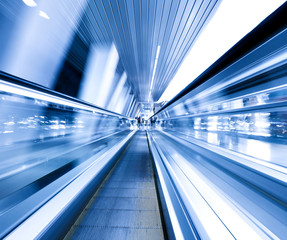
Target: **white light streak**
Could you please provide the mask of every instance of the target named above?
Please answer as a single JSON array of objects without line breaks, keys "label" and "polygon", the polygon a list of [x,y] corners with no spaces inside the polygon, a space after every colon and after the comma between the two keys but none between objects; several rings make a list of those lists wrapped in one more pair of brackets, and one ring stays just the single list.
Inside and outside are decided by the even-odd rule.
[{"label": "white light streak", "polygon": [[37,3],[35,1],[31,0],[22,0],[27,6],[32,7],[36,7],[37,5]]},{"label": "white light streak", "polygon": [[158,45],[156,55],[154,66],[152,77],[151,83],[150,87],[149,98],[150,99],[153,86],[154,79],[155,73],[157,67],[158,59],[160,51],[160,47],[162,46]]},{"label": "white light streak", "polygon": [[[83,104],[74,102],[73,101],[43,93],[38,91],[13,84],[5,82],[0,80],[0,91],[8,92],[9,93],[27,97],[58,104],[71,107],[74,107],[79,109],[83,109],[91,112],[95,111],[95,108],[87,106]],[[97,109],[97,112],[102,114],[107,113],[101,109]],[[109,113],[110,115],[117,116],[117,114]]]},{"label": "white light streak", "polygon": [[39,13],[39,17],[40,16],[48,20],[51,18],[47,15],[48,14],[43,11],[40,11]]}]

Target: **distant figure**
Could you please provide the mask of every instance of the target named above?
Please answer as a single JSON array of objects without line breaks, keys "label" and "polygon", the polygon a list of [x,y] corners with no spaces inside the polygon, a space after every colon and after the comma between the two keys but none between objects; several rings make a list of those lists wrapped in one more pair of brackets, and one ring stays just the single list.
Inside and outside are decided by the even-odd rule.
[{"label": "distant figure", "polygon": [[139,116],[138,118],[138,126],[140,126],[141,122],[141,118]]}]

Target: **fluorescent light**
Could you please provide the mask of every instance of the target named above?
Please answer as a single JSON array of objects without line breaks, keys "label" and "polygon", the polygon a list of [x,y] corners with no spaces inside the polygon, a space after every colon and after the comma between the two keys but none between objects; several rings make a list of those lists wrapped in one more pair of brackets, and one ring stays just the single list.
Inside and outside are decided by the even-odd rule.
[{"label": "fluorescent light", "polygon": [[157,48],[156,58],[157,60],[159,56],[160,48],[161,46],[159,44]]},{"label": "fluorescent light", "polygon": [[48,14],[42,11],[40,11],[39,13],[39,17],[40,16],[44,18],[49,20],[51,18],[47,15]]},{"label": "fluorescent light", "polygon": [[36,7],[37,5],[37,3],[33,0],[22,0],[27,6],[32,7]]},{"label": "fluorescent light", "polygon": [[160,50],[160,45],[158,45],[157,50],[155,61],[154,66],[152,77],[151,83],[150,87],[149,98],[150,99],[152,89],[154,80],[155,73],[158,61],[159,54]]}]

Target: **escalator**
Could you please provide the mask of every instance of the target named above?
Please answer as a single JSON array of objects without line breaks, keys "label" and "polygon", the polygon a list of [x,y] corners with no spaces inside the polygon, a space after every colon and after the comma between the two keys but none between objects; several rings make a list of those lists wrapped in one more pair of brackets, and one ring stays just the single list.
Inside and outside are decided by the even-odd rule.
[{"label": "escalator", "polygon": [[65,238],[68,239],[164,239],[163,229],[160,215],[159,206],[155,184],[154,173],[147,142],[145,131],[138,131],[130,143],[119,159],[117,163],[88,204]]}]

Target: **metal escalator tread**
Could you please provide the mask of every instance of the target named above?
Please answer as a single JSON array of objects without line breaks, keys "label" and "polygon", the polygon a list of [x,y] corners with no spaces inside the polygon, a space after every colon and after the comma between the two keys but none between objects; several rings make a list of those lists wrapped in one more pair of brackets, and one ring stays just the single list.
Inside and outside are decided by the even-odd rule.
[{"label": "metal escalator tread", "polygon": [[81,223],[78,227],[71,239],[88,239],[164,239],[159,209],[158,201],[156,193],[154,175],[148,148],[146,136],[144,131],[138,131],[136,135],[126,150],[106,182],[100,190],[94,202]]}]

